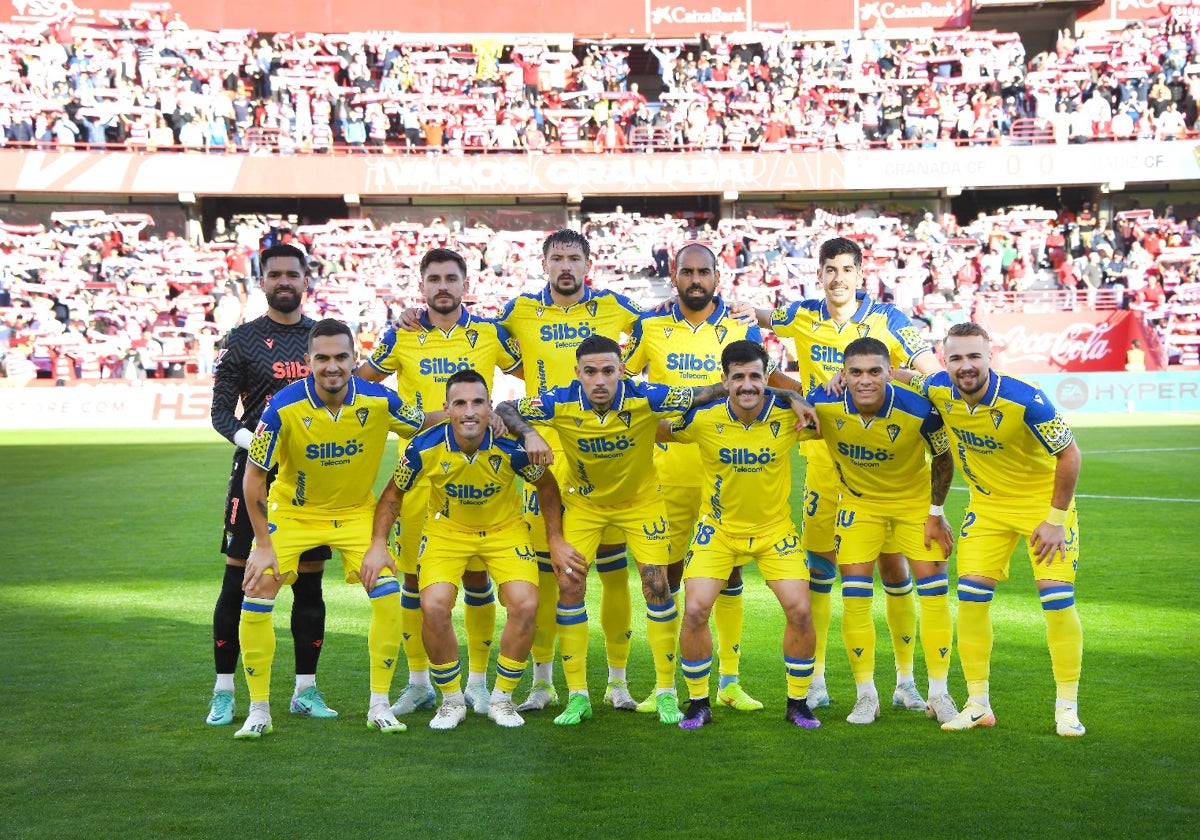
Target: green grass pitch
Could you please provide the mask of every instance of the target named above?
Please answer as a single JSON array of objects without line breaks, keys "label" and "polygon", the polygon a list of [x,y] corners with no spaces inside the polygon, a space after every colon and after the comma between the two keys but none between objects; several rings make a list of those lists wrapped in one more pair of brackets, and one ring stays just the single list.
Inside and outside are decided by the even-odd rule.
[{"label": "green grass pitch", "polygon": [[[1089,731],[1082,740],[1053,734],[1053,689],[1043,624],[1027,561],[1018,559],[996,598],[992,696],[999,723],[991,730],[945,734],[923,716],[890,708],[869,728],[845,724],[854,693],[835,610],[827,675],[836,705],[819,713],[823,728],[805,732],[784,724],[779,610],[754,568],[747,569],[742,683],[768,706],[746,715],[718,708],[716,724],[694,734],[602,706],[604,651],[595,631],[590,661],[595,717],[577,728],[554,727],[548,713],[529,715],[525,728],[507,732],[474,715],[454,733],[433,733],[427,712],[411,717],[407,734],[385,737],[365,729],[367,602],[362,591],[327,573],[328,628],[318,682],[342,717],[332,722],[288,716],[293,664],[287,623],[290,595],[282,595],[274,685],[275,733],[259,742],[234,742],[233,727],[210,728],[202,723],[212,682],[211,613],[222,573],[216,540],[230,448],[211,432],[6,433],[0,444],[4,520],[0,572],[0,836],[10,838],[109,837],[377,837],[390,835],[492,837],[1193,837],[1200,833],[1200,744],[1195,719],[1200,663],[1196,546],[1200,544],[1200,416],[1154,414],[1075,423],[1084,458],[1079,494],[1083,551],[1076,590],[1086,638],[1080,714]],[[635,697],[652,689],[653,674],[635,589],[635,645],[629,673]],[[878,684],[885,701],[892,683],[891,656],[878,588]],[[966,496],[957,480],[946,511],[954,523]],[[966,690],[955,654],[950,688],[961,705]],[[238,720],[245,715],[248,694],[238,677]],[[795,501],[804,475],[797,460]],[[919,649],[918,684],[925,691]]]}]

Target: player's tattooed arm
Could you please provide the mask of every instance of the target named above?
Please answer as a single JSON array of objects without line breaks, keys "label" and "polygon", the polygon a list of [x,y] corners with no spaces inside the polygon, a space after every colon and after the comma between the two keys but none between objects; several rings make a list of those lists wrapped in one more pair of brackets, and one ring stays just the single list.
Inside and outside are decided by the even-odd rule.
[{"label": "player's tattooed arm", "polygon": [[553,453],[552,449],[529,422],[522,417],[516,406],[515,402],[510,400],[499,403],[495,409],[495,413],[502,420],[508,431],[517,436],[523,438],[525,449],[531,464],[548,465],[553,463]]},{"label": "player's tattooed arm", "polygon": [[815,430],[819,433],[819,424],[816,412],[812,405],[805,400],[804,396],[800,391],[781,388],[768,387],[767,390],[782,402],[792,408],[798,419],[796,427],[797,431],[808,429]]},{"label": "player's tattooed arm", "polygon": [[397,487],[394,476],[388,482],[377,503],[373,520],[371,542],[361,561],[359,576],[364,589],[369,593],[374,589],[385,569],[389,570],[393,576],[398,573],[387,547],[388,539],[401,508],[404,493]]},{"label": "player's tattooed arm", "polygon": [[723,384],[717,383],[717,384],[701,386],[692,388],[692,402],[693,406],[701,406],[726,397],[728,393]]},{"label": "player's tattooed arm", "polygon": [[931,465],[931,504],[938,506],[944,505],[954,473],[953,456],[948,449],[947,451],[933,457]]},{"label": "player's tattooed arm", "polygon": [[930,547],[936,542],[941,549],[944,557],[948,559],[953,549],[953,533],[941,508],[946,498],[953,475],[953,458],[948,450],[933,457],[931,467],[931,508],[924,527],[924,539],[926,548]]}]

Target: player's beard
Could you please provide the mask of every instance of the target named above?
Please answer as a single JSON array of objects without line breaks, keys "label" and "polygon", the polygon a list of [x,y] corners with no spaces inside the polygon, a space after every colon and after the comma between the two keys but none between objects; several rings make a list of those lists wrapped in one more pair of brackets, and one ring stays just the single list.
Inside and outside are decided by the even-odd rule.
[{"label": "player's beard", "polygon": [[288,287],[280,287],[272,290],[267,296],[267,301],[270,308],[283,314],[290,314],[296,311],[301,305],[301,294]]},{"label": "player's beard", "polygon": [[583,285],[583,280],[568,272],[564,272],[556,277],[553,283],[553,289],[560,294],[566,296],[570,296],[579,292]]},{"label": "player's beard", "polygon": [[452,296],[439,295],[429,302],[429,308],[440,314],[449,314],[457,310],[461,303],[461,299],[457,299]]},{"label": "player's beard", "polygon": [[685,290],[680,292],[679,299],[680,305],[689,310],[695,312],[699,312],[705,309],[713,300],[715,296],[715,291],[711,292],[699,286],[692,286]]}]

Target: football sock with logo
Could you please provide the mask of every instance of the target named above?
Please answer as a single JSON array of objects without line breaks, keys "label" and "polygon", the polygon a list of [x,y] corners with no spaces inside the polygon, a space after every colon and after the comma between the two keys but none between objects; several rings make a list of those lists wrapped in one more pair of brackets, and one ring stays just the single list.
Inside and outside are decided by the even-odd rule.
[{"label": "football sock with logo", "polygon": [[1054,585],[1040,591],[1047,631],[1047,638],[1057,690],[1057,699],[1076,702],[1082,662],[1082,629],[1074,599],[1074,585],[1063,583]]},{"label": "football sock with logo", "polygon": [[326,610],[322,589],[322,572],[300,572],[292,586],[293,603],[290,621],[294,647],[296,675],[315,675],[322,647],[325,626]]},{"label": "football sock with logo", "polygon": [[739,582],[722,589],[714,603],[712,614],[717,637],[717,647],[719,674],[723,676],[737,676],[740,672],[740,658],[744,619],[743,584]]},{"label": "football sock with logo", "polygon": [[832,620],[832,589],[836,579],[833,575],[826,577],[823,571],[810,567],[810,607],[816,642],[814,653],[815,662],[813,683],[824,685],[825,665],[828,633]]},{"label": "football sock with logo", "polygon": [[917,610],[911,577],[907,576],[902,582],[894,584],[884,583],[883,587],[887,597],[885,601],[885,611],[893,646],[898,682],[910,680],[913,674],[917,625]]},{"label": "football sock with logo", "polygon": [[214,610],[213,621],[214,657],[216,674],[225,675],[236,673],[240,651],[239,632],[244,594],[242,588],[245,572],[245,567],[226,565],[221,588]]},{"label": "football sock with logo", "polygon": [[467,639],[468,661],[468,671],[473,674],[486,674],[495,631],[496,607],[495,586],[489,576],[484,589],[474,590],[463,586],[464,614],[464,623]]},{"label": "football sock with logo", "polygon": [[690,699],[707,699],[709,695],[709,676],[711,671],[712,657],[710,656],[704,659],[692,661],[681,659],[681,668],[688,690]]},{"label": "football sock with logo", "polygon": [[623,668],[627,666],[631,647],[632,623],[632,606],[629,579],[628,563],[624,549],[620,548],[597,556],[596,567],[602,586],[600,604],[600,621],[605,640],[605,648],[609,667]]},{"label": "football sock with logo", "polygon": [[401,607],[402,641],[410,674],[417,672],[427,672],[429,668],[429,659],[423,643],[422,632],[423,617],[420,606],[419,591],[409,586],[407,582],[402,586],[400,602]]},{"label": "football sock with logo", "polygon": [[496,692],[509,698],[520,680],[526,667],[526,662],[511,659],[500,653],[497,659],[497,673],[492,697],[496,697]]},{"label": "football sock with logo", "polygon": [[993,642],[993,631],[990,615],[990,607],[996,586],[959,578],[958,587],[958,649],[970,699],[984,698],[981,704],[986,706],[989,691],[990,659]]},{"label": "football sock with logo", "polygon": [[843,575],[842,590],[843,604],[842,635],[856,685],[873,681],[875,658],[876,633],[872,617],[873,578],[866,576]]},{"label": "football sock with logo", "polygon": [[944,686],[948,677],[953,639],[953,627],[948,601],[948,575],[941,573],[918,579],[916,585],[920,603],[920,637],[924,655],[931,694],[935,693],[933,689],[935,679],[942,688],[939,693],[946,693]]},{"label": "football sock with logo", "polygon": [[370,662],[370,691],[376,693],[389,694],[401,643],[402,632],[402,611],[400,603],[400,584],[394,576],[386,575],[379,578],[374,588],[368,594],[371,610],[371,617],[368,628],[368,646]]},{"label": "football sock with logo", "polygon": [[276,646],[276,639],[272,618],[275,601],[271,599],[253,598],[246,596],[243,601],[239,631],[239,635],[242,652],[243,666],[250,695],[251,702],[269,702],[272,664]]},{"label": "football sock with logo", "polygon": [[559,641],[562,655],[563,669],[569,691],[574,692],[587,692],[588,618],[585,603],[575,604],[557,603],[557,617]]}]

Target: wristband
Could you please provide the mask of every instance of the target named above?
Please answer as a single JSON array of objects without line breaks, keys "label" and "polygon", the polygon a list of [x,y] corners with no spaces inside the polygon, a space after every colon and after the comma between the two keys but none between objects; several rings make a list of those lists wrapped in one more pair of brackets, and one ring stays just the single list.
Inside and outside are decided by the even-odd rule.
[{"label": "wristband", "polygon": [[1056,526],[1065,526],[1069,511],[1051,507],[1046,519],[1049,524]]},{"label": "wristband", "polygon": [[944,516],[944,506],[931,504],[929,510],[929,516]]},{"label": "wristband", "polygon": [[254,434],[249,429],[241,428],[233,436],[234,443],[241,449],[248,450],[253,442]]}]

